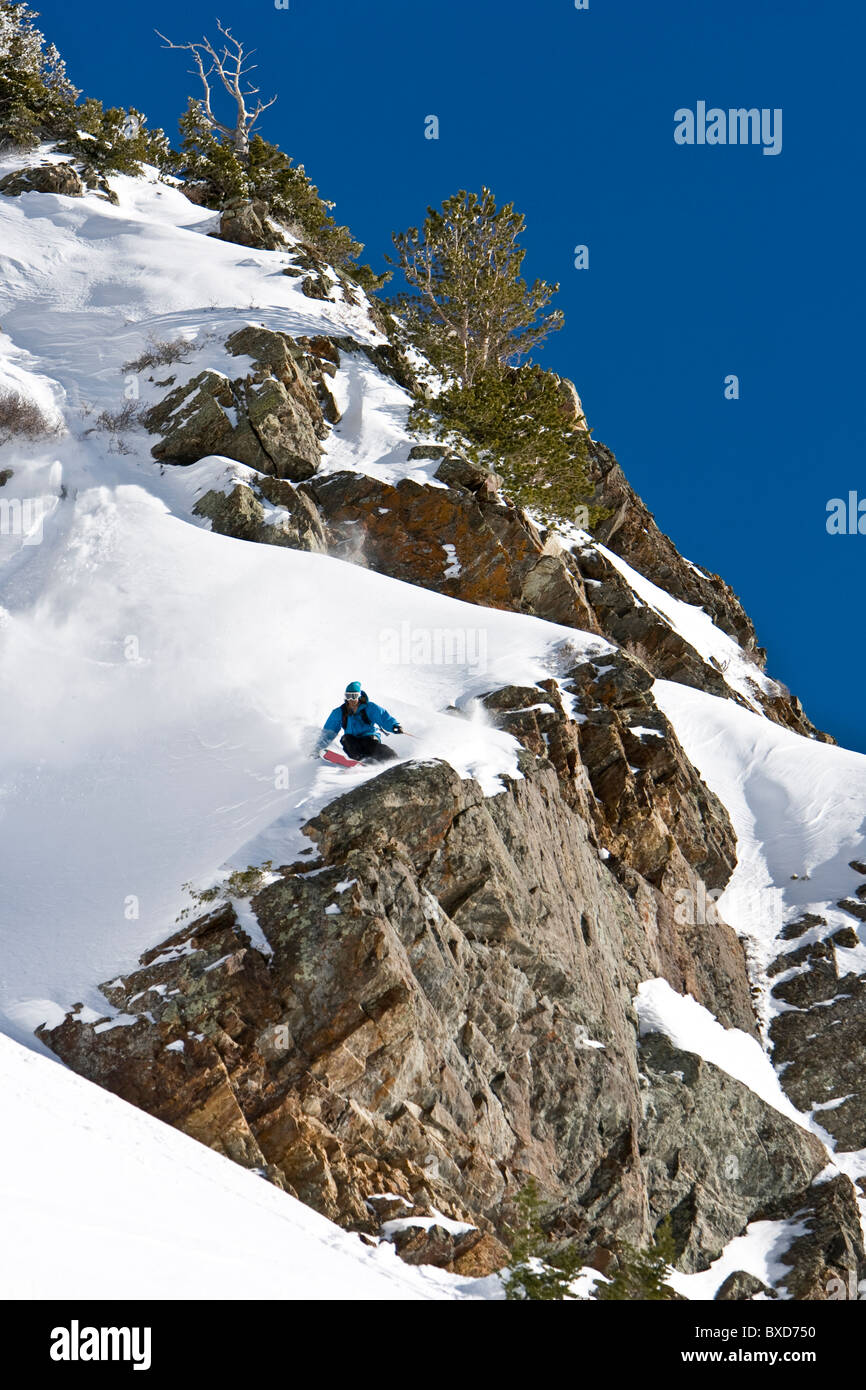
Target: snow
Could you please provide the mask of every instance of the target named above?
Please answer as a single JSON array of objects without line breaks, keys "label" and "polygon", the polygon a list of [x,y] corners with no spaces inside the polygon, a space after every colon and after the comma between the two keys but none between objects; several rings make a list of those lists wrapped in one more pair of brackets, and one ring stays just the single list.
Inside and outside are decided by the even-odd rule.
[{"label": "snow", "polygon": [[341,365],[330,385],[342,417],[324,443],[324,456],[319,474],[347,471],[356,471],[393,486],[405,478],[430,486],[446,487],[434,477],[442,459],[409,460],[409,452],[417,440],[409,431],[408,418],[412,402],[407,392],[390,379],[381,374],[362,352],[341,352]]},{"label": "snow", "polygon": [[0,1246],[9,1257],[0,1262],[0,1297],[15,1299],[109,1299],[199,1299],[240,1299],[417,1300],[496,1297],[499,1281],[474,1281],[428,1267],[414,1269],[402,1263],[387,1242],[373,1249],[254,1174],[53,1062],[0,1035],[0,1126],[6,1136],[18,1136],[0,1151]]},{"label": "snow", "polygon": [[734,640],[715,625],[709,615],[700,607],[675,598],[643,576],[620,557],[600,543],[596,543],[596,548],[620,573],[641,601],[656,612],[697,651],[704,661],[719,669],[730,688],[744,698],[751,708],[759,711],[761,707],[755,696],[757,690],[773,698],[781,693],[781,687],[765,675]]},{"label": "snow", "polygon": [[458,559],[455,545],[446,543],[443,545],[448,561],[448,565],[444,572],[444,578],[459,577],[462,571],[462,567]]},{"label": "snow", "polygon": [[666,1034],[677,1049],[697,1054],[749,1088],[768,1104],[798,1125],[809,1128],[808,1123],[784,1093],[769,1058],[757,1040],[741,1030],[723,1027],[712,1014],[689,995],[680,995],[663,979],[654,979],[640,984],[634,1003],[638,1014],[641,1037],[654,1031]]},{"label": "snow", "polygon": [[781,1258],[797,1238],[807,1233],[809,1228],[808,1222],[789,1221],[759,1221],[750,1223],[744,1235],[736,1238],[727,1245],[719,1258],[704,1271],[687,1275],[672,1269],[665,1281],[677,1292],[691,1300],[712,1300],[724,1282],[732,1273],[743,1271],[754,1276],[768,1287],[776,1289],[779,1297],[784,1299],[784,1282],[791,1272],[791,1267],[783,1263]]},{"label": "snow", "polygon": [[[0,384],[11,379],[66,419],[67,434],[0,448],[0,465],[15,469],[3,493],[47,502],[39,545],[13,533],[0,535],[0,685],[5,727],[16,732],[0,749],[0,829],[10,873],[3,896],[0,1027],[31,1047],[40,1022],[56,1023],[76,1000],[112,1019],[97,984],[133,970],[141,952],[173,932],[187,900],[181,885],[211,886],[233,868],[292,862],[310,846],[299,827],[328,801],[378,774],[375,766],[348,770],[310,761],[307,754],[351,674],[417,737],[392,739],[397,752],[425,761],[441,757],[492,795],[517,771],[518,743],[487,719],[476,698],[500,684],[528,684],[564,673],[580,656],[612,650],[603,640],[527,616],[474,607],[327,557],[220,537],[190,512],[201,492],[250,476],[243,466],[212,456],[189,468],[160,468],[149,455],[153,437],[135,427],[116,437],[93,427],[100,412],[121,409],[129,382],[125,366],[155,340],[184,339],[186,362],[132,375],[140,402],[164,393],[148,378],[188,380],[205,366],[236,375],[249,364],[224,352],[226,333],[252,320],[294,334],[335,333],[373,344],[381,339],[361,307],[307,299],[282,271],[291,253],[250,251],[203,235],[213,219],[165,183],[119,177],[119,208],[91,194],[79,199],[37,194],[0,199]],[[360,352],[344,354],[345,379],[356,393],[324,467],[385,467],[384,429],[393,442],[393,476],[427,476],[430,462],[408,463],[407,400]],[[437,642],[394,646],[409,613],[414,634],[469,634],[440,660]],[[237,904],[243,925],[259,949],[266,947],[249,911]]]},{"label": "snow", "polygon": [[267,957],[274,955],[273,949],[268,941],[260,924],[248,901],[240,900],[232,898],[232,904],[239,924],[249,937],[253,947]]},{"label": "snow", "polygon": [[[728,810],[737,836],[737,866],[717,905],[721,915],[746,941],[754,978],[767,984],[766,969],[779,953],[813,939],[827,937],[843,926],[861,928],[856,918],[836,906],[839,900],[851,896],[863,877],[850,867],[850,860],[862,859],[866,850],[866,756],[797,735],[731,702],[673,682],[655,681],[655,699],[672,724],[686,754]],[[792,942],[779,941],[778,934],[785,923],[801,918],[807,912],[826,918],[827,924]],[[866,947],[844,952],[848,969],[866,971]],[[765,1026],[780,1006],[765,990],[760,1015]]]},{"label": "snow", "polygon": [[432,1214],[428,1217],[416,1217],[396,1218],[382,1223],[382,1231],[386,1240],[392,1240],[395,1234],[406,1229],[417,1228],[427,1231],[434,1226],[442,1227],[450,1234],[458,1236],[477,1230],[475,1226],[446,1217],[435,1208],[431,1207]]}]

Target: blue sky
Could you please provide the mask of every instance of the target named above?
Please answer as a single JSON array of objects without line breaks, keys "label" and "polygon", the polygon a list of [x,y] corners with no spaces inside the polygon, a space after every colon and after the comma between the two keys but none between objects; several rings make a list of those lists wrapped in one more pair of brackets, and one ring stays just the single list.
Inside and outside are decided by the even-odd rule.
[{"label": "blue sky", "polygon": [[[866,751],[859,696],[866,660],[861,634],[861,589],[866,535],[827,535],[827,501],[866,488],[862,326],[864,321],[862,64],[866,11],[851,0],[728,0],[724,5],[675,0],[590,0],[586,11],[565,0],[442,0],[423,6],[400,0],[294,0],[282,11],[269,0],[191,0],[120,6],[113,0],[34,0],[77,85],[108,104],[136,105],[172,134],[193,84],[184,55],[162,50],[155,27],[178,41],[214,32],[216,15],[257,51],[262,95],[280,94],[261,131],[303,164],[379,270],[393,230],[419,223],[426,210],[459,188],[487,185],[527,216],[525,274],[560,282],[566,328],[543,349],[541,362],[575,379],[596,437],[613,448],[630,480],[685,555],[722,574],[742,598],[770,655],[768,669],[800,695],[812,719],[849,746]],[[782,153],[767,157],[757,146],[678,146],[674,140],[674,111],[702,102],[718,107],[782,109]],[[424,140],[424,119],[439,116],[440,140]],[[573,268],[577,244],[589,246],[589,270]],[[724,399],[727,375],[739,377],[739,400]]]}]

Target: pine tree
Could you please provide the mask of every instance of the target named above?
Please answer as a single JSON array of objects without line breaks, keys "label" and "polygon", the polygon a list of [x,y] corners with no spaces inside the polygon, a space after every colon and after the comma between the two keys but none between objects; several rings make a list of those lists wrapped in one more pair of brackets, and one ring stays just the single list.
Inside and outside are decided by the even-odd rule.
[{"label": "pine tree", "polygon": [[467,450],[504,477],[510,495],[521,505],[529,507],[548,525],[563,520],[591,524],[602,514],[588,504],[592,488],[587,476],[588,435],[569,415],[559,379],[525,358],[565,322],[560,310],[547,311],[558,286],[539,280],[528,286],[520,273],[525,252],[519,244],[525,221],[511,203],[498,208],[493,193],[485,186],[479,195],[462,190],[445,201],[439,211],[429,208],[423,227],[392,235],[397,258],[385,257],[401,271],[410,289],[389,302],[403,346],[416,349],[429,366],[420,370],[425,392],[412,411],[412,426]]},{"label": "pine tree", "polygon": [[64,62],[55,47],[49,44],[34,22],[39,16],[21,0],[0,0],[0,149],[30,149],[45,141],[52,141],[62,153],[67,153],[101,174],[114,172],[139,173],[142,161],[164,166],[168,153],[168,141],[161,130],[147,131],[145,116],[134,109],[111,108],[104,110],[101,103],[90,98],[78,104],[79,93],[67,76]]},{"label": "pine tree", "polygon": [[35,22],[39,15],[22,0],[0,0],[0,150],[33,148],[43,140],[52,139],[69,132],[78,93],[67,76],[64,63],[55,47],[48,44]]},{"label": "pine tree", "polygon": [[180,118],[181,150],[174,158],[174,172],[186,181],[203,185],[205,205],[218,209],[233,201],[252,198],[252,186],[247,169],[231,143],[223,141],[207,119],[201,101],[190,97],[185,114]]},{"label": "pine tree", "polygon": [[557,1249],[551,1245],[544,1228],[544,1207],[534,1178],[530,1178],[515,1200],[518,1216],[518,1224],[511,1228],[511,1262],[507,1270],[506,1299],[512,1301],[561,1301],[570,1297],[570,1286],[582,1263],[575,1245],[570,1245]]},{"label": "pine tree", "polygon": [[481,377],[519,363],[552,332],[563,326],[562,312],[544,313],[558,286],[537,280],[529,287],[519,275],[526,250],[517,244],[525,222],[510,203],[498,209],[493,193],[485,186],[479,195],[462,190],[445,201],[440,211],[429,207],[424,226],[392,235],[397,258],[385,257],[402,272],[410,291],[397,296],[390,307],[400,316],[408,338],[443,378],[455,378],[461,386],[470,387]]},{"label": "pine tree", "polygon": [[598,1287],[597,1298],[603,1301],[670,1301],[677,1297],[675,1291],[665,1282],[676,1257],[676,1250],[668,1216],[656,1230],[652,1245],[644,1251],[626,1242],[619,1256],[619,1267],[613,1279]]},{"label": "pine tree", "polygon": [[502,474],[512,497],[548,525],[578,517],[585,527],[606,514],[587,500],[593,489],[587,477],[589,436],[569,419],[559,378],[532,363],[482,375],[469,387],[454,382],[444,387],[435,399],[415,405],[410,420],[416,430],[434,434]]},{"label": "pine tree", "polygon": [[140,173],[142,163],[148,163],[164,170],[170,166],[170,152],[167,138],[162,130],[148,130],[146,117],[134,108],[104,108],[99,100],[88,98],[74,109],[73,130],[57,145],[60,151],[74,156],[102,174],[123,173],[134,175]]}]

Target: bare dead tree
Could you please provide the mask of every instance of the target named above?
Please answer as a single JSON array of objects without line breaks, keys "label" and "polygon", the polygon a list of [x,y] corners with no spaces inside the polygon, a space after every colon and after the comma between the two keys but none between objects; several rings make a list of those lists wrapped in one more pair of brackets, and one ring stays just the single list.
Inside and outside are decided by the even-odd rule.
[{"label": "bare dead tree", "polygon": [[[277,100],[276,96],[267,101],[262,101],[259,96],[260,89],[248,83],[244,86],[244,77],[258,66],[248,62],[254,51],[246,52],[242,43],[233,37],[232,32],[217,20],[217,26],[225,41],[220,54],[206,36],[201,41],[178,44],[169,40],[160,31],[156,31],[166,48],[192,52],[196,67],[189,72],[199,75],[203,88],[202,111],[210,129],[232,143],[238,156],[245,160],[249,150],[250,133],[261,115]],[[236,112],[234,127],[219,121],[213,110],[211,84],[211,77],[216,77],[235,104]],[[258,98],[253,107],[252,98]]]}]

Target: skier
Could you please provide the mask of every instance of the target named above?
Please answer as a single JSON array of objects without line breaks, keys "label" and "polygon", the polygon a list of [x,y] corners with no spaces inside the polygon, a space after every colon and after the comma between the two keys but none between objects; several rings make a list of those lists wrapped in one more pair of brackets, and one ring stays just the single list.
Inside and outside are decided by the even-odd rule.
[{"label": "skier", "polygon": [[328,717],[311,756],[317,759],[342,728],[343,732],[341,743],[347,757],[357,760],[385,761],[394,759],[398,756],[394,750],[380,742],[380,730],[400,734],[404,732],[398,721],[382,707],[370,701],[358,680],[347,685],[343,704],[335,708]]}]

